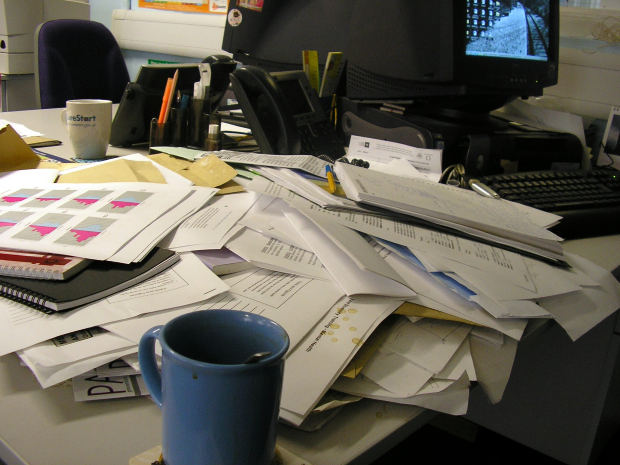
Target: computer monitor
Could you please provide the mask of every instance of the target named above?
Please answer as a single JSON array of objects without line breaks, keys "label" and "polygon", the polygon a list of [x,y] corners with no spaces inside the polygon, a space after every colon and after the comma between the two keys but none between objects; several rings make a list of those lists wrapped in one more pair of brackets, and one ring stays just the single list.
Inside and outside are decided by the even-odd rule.
[{"label": "computer monitor", "polygon": [[317,50],[320,62],[324,64],[329,51],[343,51],[348,37],[348,25],[352,10],[358,0],[229,0],[228,19],[225,27],[222,46],[223,50],[232,53],[234,59],[243,64],[260,66],[268,72],[297,70],[302,69],[302,50],[308,49]]},{"label": "computer monitor", "polygon": [[352,12],[347,53],[347,97],[360,99],[415,98],[448,107],[465,107],[485,111],[502,105],[512,98],[542,95],[543,88],[557,83],[559,40],[559,1],[553,0],[383,0],[380,13],[373,2],[367,0],[359,0]]},{"label": "computer monitor", "polygon": [[319,60],[325,60],[328,51],[343,51],[347,61],[345,75],[346,83],[345,96],[352,99],[371,100],[412,100],[427,105],[485,111],[499,107],[516,97],[541,95],[544,88],[557,83],[559,39],[559,0],[238,0],[231,0],[222,48],[230,52],[240,63],[259,65],[270,71],[301,69],[302,49],[315,49],[319,51]]}]

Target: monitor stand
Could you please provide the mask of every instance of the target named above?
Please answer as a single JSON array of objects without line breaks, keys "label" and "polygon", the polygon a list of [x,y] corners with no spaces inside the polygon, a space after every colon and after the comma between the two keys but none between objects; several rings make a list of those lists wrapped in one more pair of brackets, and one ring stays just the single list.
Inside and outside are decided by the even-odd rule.
[{"label": "monitor stand", "polygon": [[417,147],[443,149],[442,168],[458,163],[464,164],[467,175],[478,176],[519,171],[554,169],[581,168],[584,148],[576,135],[518,124],[496,117],[487,112],[467,112],[442,108],[415,108],[405,105],[387,105],[355,101],[343,98],[341,106],[341,127],[345,136],[357,135],[396,142]]}]

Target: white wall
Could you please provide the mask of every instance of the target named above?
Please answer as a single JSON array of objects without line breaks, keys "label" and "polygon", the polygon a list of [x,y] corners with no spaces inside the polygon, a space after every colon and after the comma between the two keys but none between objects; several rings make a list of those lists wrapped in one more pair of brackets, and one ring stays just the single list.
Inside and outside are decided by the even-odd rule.
[{"label": "white wall", "polygon": [[541,104],[554,108],[581,115],[587,119],[594,118],[607,119],[611,105],[620,105],[620,44],[617,39],[620,35],[620,0],[607,0],[602,7],[614,2],[618,4],[616,9],[601,9],[563,8],[560,27],[561,39],[559,77],[558,84],[545,90]]},{"label": "white wall", "polygon": [[[141,65],[146,63],[150,60],[157,60],[173,62],[198,62],[212,53],[206,52],[193,52],[177,53],[180,51],[169,52],[171,42],[178,41],[179,35],[186,37],[188,45],[193,41],[200,40],[200,36],[193,40],[187,33],[187,27],[183,26],[183,22],[175,21],[167,22],[170,15],[196,21],[207,15],[192,13],[172,13],[138,7],[138,0],[90,0],[91,8],[91,19],[101,22],[112,30],[121,45],[131,79],[135,79]],[[113,10],[125,10],[127,15],[131,16],[135,23],[123,25],[122,30],[123,37],[119,37],[121,31],[113,25]],[[147,47],[136,44],[140,39],[157,40],[158,47]],[[151,17],[144,22],[134,17],[141,14]],[[132,35],[133,43],[124,47],[123,43]],[[165,27],[169,34],[162,34],[161,27]]]}]

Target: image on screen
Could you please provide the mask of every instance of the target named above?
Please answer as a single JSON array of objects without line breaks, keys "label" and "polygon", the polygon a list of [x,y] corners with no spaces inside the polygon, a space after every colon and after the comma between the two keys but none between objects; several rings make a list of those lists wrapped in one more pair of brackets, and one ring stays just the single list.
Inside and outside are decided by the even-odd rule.
[{"label": "image on screen", "polygon": [[467,7],[466,26],[466,54],[472,56],[515,58],[544,61],[548,60],[549,40],[549,0],[466,0]]}]

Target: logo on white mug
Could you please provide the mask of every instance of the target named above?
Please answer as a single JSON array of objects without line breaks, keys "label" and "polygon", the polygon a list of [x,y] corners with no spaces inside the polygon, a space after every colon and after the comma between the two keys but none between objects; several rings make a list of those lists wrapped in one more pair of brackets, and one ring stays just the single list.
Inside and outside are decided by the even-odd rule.
[{"label": "logo on white mug", "polygon": [[68,115],[67,118],[69,121],[76,122],[94,122],[96,121],[96,117],[95,115],[89,116],[85,116],[78,114],[76,115]]}]

